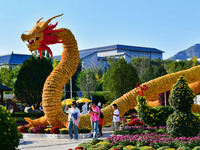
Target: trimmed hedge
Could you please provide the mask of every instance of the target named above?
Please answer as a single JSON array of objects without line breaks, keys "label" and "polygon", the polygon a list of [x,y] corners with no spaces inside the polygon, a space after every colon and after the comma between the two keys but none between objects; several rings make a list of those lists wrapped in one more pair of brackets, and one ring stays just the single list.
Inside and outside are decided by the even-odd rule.
[{"label": "trimmed hedge", "polygon": [[17,112],[13,114],[12,112],[11,117],[34,117],[38,118],[44,116],[44,113],[43,112],[39,113],[29,113],[21,112]]},{"label": "trimmed hedge", "polygon": [[170,97],[169,102],[172,108],[173,107],[175,109],[174,113],[170,115],[167,121],[167,123],[168,133],[173,136],[178,137],[191,137],[196,136],[199,132],[200,130],[199,125],[199,121],[197,117],[191,112],[191,108],[194,103],[193,97],[194,99],[194,94],[191,88],[189,87],[187,82],[185,78],[184,77],[180,77],[180,78],[177,82],[173,87],[170,93]]},{"label": "trimmed hedge", "polygon": [[166,126],[166,121],[170,114],[171,114],[175,111],[174,110],[172,107],[166,106],[168,107],[160,106],[159,106],[152,108],[148,106],[145,100],[145,97],[138,96],[137,98],[138,106],[137,104],[138,112],[138,117],[145,125],[150,126]]},{"label": "trimmed hedge", "polygon": [[[163,106],[159,106],[152,108],[146,104],[145,97],[137,97],[137,99],[138,105],[137,103],[138,111],[138,117],[145,125],[150,126],[166,126],[166,122],[169,116],[174,113],[174,109],[173,108],[169,106],[165,107]],[[195,117],[194,116],[195,120],[197,118],[197,120],[199,123],[200,125],[200,114],[198,113],[192,113]]]}]

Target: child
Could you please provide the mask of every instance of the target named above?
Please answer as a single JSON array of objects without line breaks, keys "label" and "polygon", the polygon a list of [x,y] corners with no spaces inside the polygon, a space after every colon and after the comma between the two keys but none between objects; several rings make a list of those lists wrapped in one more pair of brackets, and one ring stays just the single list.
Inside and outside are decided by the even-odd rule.
[{"label": "child", "polygon": [[113,104],[113,106],[112,107],[114,111],[115,112],[110,114],[113,115],[113,119],[112,124],[113,131],[115,131],[119,129],[119,121],[120,123],[119,114],[120,116],[119,111],[117,108],[117,104]]},{"label": "child", "polygon": [[98,127],[99,129],[99,136],[103,136],[102,132],[102,128],[103,120],[104,116],[102,112],[100,110],[100,115]]}]

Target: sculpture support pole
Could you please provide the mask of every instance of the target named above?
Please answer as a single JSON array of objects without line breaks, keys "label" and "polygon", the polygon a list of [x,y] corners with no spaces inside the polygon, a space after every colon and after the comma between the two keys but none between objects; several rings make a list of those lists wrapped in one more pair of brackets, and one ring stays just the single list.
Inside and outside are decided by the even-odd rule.
[{"label": "sculpture support pole", "polygon": [[[72,104],[72,77],[70,80],[70,92],[71,104]],[[72,107],[72,105],[70,106]]]},{"label": "sculpture support pole", "polygon": [[166,96],[166,92],[164,92],[165,102],[165,108],[167,105],[167,101]]}]

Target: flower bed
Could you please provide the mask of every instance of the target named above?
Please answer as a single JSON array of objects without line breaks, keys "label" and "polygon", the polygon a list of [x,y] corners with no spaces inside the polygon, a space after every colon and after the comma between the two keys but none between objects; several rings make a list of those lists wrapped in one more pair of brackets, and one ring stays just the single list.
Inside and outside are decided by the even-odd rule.
[{"label": "flower bed", "polygon": [[165,134],[160,134],[152,133],[150,134],[146,133],[148,134],[144,134],[138,135],[140,134],[132,135],[115,135],[111,137],[109,137],[105,140],[102,141],[98,140],[85,143],[81,143],[77,149],[94,150],[100,149],[103,150],[152,150],[166,150],[164,149],[173,150],[189,150],[193,149],[194,150],[198,150],[200,147],[200,133],[197,137],[189,138],[184,137],[176,138],[171,138],[167,133]]},{"label": "flower bed", "polygon": [[118,130],[113,133],[116,135],[129,135],[127,134],[131,135],[140,134],[144,133],[142,134],[148,133],[152,133],[154,132],[160,134],[167,133],[166,128],[166,126],[155,127],[151,127],[137,126],[133,126],[129,127],[122,127],[121,130]]},{"label": "flower bed", "polygon": [[[18,131],[22,133],[36,133],[34,134],[40,133],[55,134],[66,134],[70,133],[68,132],[68,128],[61,128],[61,129],[57,127],[52,127],[54,128],[50,127],[44,126],[31,127],[29,128],[25,126],[20,126],[22,127],[18,127]],[[78,128],[78,133],[90,133],[91,129],[92,128]],[[73,132],[73,129],[72,130]]]},{"label": "flower bed", "polygon": [[78,150],[81,147],[86,150],[95,150],[99,149],[104,150],[157,150],[163,150],[167,149],[176,150],[192,150],[190,149],[196,150],[200,149],[200,134],[197,135],[199,136],[186,138],[186,137],[173,138],[167,133],[166,126],[160,127],[150,127],[134,126],[132,127],[126,127],[114,132],[114,134],[118,134],[107,138],[107,139],[102,141],[100,140],[92,140],[91,142],[83,143],[79,144],[79,148],[77,147]]},{"label": "flower bed", "polygon": [[190,138],[183,137],[175,138],[170,137],[167,133],[163,134],[158,134],[154,132],[154,133],[139,134],[133,135],[115,135],[111,137],[108,137],[107,140],[108,141],[113,144],[116,145],[128,145],[126,144],[132,145],[137,147],[146,146],[151,146],[151,147],[156,149],[164,146],[168,146],[173,148],[186,147],[191,149],[195,147],[196,146],[200,146],[200,133],[198,136]]}]

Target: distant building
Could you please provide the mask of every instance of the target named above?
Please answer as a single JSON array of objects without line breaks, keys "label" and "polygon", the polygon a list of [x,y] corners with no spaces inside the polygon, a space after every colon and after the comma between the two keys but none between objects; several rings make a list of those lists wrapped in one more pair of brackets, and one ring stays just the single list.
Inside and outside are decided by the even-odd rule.
[{"label": "distant building", "polygon": [[[123,57],[127,62],[130,62],[131,58],[140,57],[146,57],[152,59],[150,60],[157,59],[162,59],[162,54],[165,52],[155,48],[141,47],[134,46],[120,45],[110,45],[112,46],[107,46],[95,48],[80,50],[80,58],[82,59],[83,63],[83,68],[89,68],[100,67],[103,69],[107,67],[108,67],[107,58],[114,58],[116,61],[119,57]],[[13,67],[23,63],[26,59],[29,59],[31,55],[17,54],[11,53],[13,54],[0,56],[0,66],[6,66],[10,65],[13,66]],[[60,55],[53,57],[56,58],[57,58],[59,62],[61,59],[61,55]]]},{"label": "distant building", "polygon": [[5,67],[10,66],[14,67],[21,64],[27,59],[29,59],[31,55],[19,54],[15,54],[12,52],[11,54],[5,55],[0,56],[0,67]]},{"label": "distant building", "polygon": [[[107,46],[95,48],[80,50],[80,57],[83,61],[83,67],[86,68],[100,67],[103,69],[108,66],[107,59],[107,57],[114,58],[117,60],[120,57],[124,57],[124,59],[128,62],[130,62],[131,58],[140,57],[146,57],[151,59],[162,59],[162,55],[164,52],[155,48],[139,47],[135,46],[119,45],[110,45],[112,46]],[[55,59],[56,57],[59,61],[61,59],[61,55],[59,56],[55,56]]]},{"label": "distant building", "polygon": [[[190,61],[194,58],[187,58],[187,61]],[[198,62],[199,61],[200,63],[200,58],[196,58]]]}]

